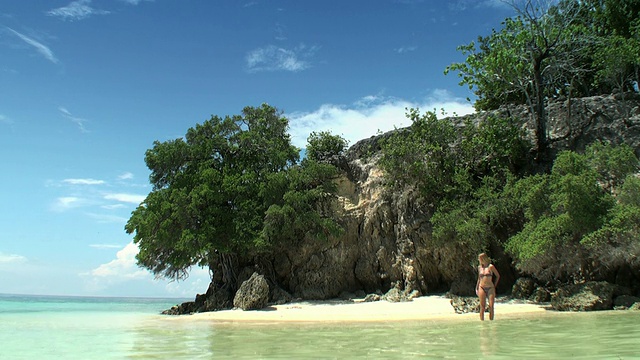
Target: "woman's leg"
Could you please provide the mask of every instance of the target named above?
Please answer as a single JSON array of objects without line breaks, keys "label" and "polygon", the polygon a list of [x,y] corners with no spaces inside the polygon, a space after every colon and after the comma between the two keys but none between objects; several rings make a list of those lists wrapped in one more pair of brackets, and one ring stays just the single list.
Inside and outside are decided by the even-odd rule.
[{"label": "woman's leg", "polygon": [[489,298],[489,306],[490,316],[490,320],[494,320],[494,305],[495,301],[496,291],[495,287],[490,291]]},{"label": "woman's leg", "polygon": [[479,296],[480,308],[480,320],[484,321],[484,314],[486,306],[486,299],[487,295],[484,289],[480,288],[479,287],[478,298]]}]

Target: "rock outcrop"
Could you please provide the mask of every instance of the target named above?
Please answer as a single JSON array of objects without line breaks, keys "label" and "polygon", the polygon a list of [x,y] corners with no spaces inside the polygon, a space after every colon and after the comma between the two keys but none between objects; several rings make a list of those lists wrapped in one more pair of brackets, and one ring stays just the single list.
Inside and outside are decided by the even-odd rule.
[{"label": "rock outcrop", "polygon": [[615,290],[615,286],[606,282],[589,282],[584,284],[568,285],[557,290],[551,297],[551,305],[554,310],[563,311],[582,311],[605,310],[611,310],[613,307],[613,297]]},{"label": "rock outcrop", "polygon": [[[337,159],[335,163],[343,170],[344,175],[337,180],[339,190],[336,199],[323,210],[336,215],[345,230],[341,236],[325,241],[301,240],[299,244],[279,249],[272,254],[238,264],[239,268],[250,267],[260,264],[260,272],[269,284],[275,284],[294,298],[319,300],[337,298],[346,293],[384,294],[395,288],[394,294],[417,296],[436,292],[467,296],[473,295],[477,254],[458,245],[429,246],[431,229],[429,220],[432,212],[429,204],[422,202],[413,189],[408,188],[398,194],[385,190],[383,174],[376,164],[381,139],[388,137],[389,133],[359,141],[350,148],[343,159]],[[549,104],[547,109],[550,146],[554,153],[567,149],[581,151],[592,141],[599,140],[616,144],[627,143],[640,157],[640,96],[629,93],[623,101],[613,95],[561,101]],[[552,300],[558,310],[612,308],[612,298],[605,286],[601,291],[591,292],[595,298],[570,305],[577,300],[563,291],[557,293]],[[493,244],[491,250],[494,261],[502,276],[497,292],[509,294],[519,275],[499,244]],[[528,109],[522,106],[468,115],[477,123],[493,113],[517,118],[532,135],[533,130]],[[518,287],[518,297],[548,301],[549,293],[545,288],[535,288],[529,282]],[[640,285],[640,268],[632,268],[625,272],[627,281],[631,284]],[[451,120],[462,123],[462,117]],[[611,274],[602,274],[603,279]]]},{"label": "rock outcrop", "polygon": [[258,273],[254,272],[250,278],[242,283],[235,295],[233,302],[234,307],[244,310],[257,310],[266,307],[269,299],[269,286],[263,275],[259,275]]}]

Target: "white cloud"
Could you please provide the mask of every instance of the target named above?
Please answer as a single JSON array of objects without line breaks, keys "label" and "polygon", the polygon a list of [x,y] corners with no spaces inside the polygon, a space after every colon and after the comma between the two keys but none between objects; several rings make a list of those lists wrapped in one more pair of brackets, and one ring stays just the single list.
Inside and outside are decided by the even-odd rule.
[{"label": "white cloud", "polygon": [[[190,269],[190,276],[182,281],[172,281],[155,278],[153,274],[137,266],[135,257],[139,251],[139,247],[131,242],[116,253],[116,259],[101,265],[87,273],[79,274],[87,280],[85,284],[88,292],[93,294],[100,293],[113,293],[117,288],[126,289],[127,297],[142,291],[154,293],[164,296],[191,298],[196,294],[206,292],[210,281],[208,270],[196,267]],[[97,248],[112,248],[105,245],[93,245]]]},{"label": "white cloud", "polygon": [[90,244],[89,247],[97,249],[118,249],[122,247],[121,245],[111,244]]},{"label": "white cloud", "polygon": [[73,1],[66,6],[54,9],[47,12],[47,15],[59,17],[65,20],[73,21],[77,20],[81,20],[89,17],[93,15],[105,15],[111,13],[108,11],[91,8],[91,0],[76,0],[78,1]]},{"label": "white cloud", "polygon": [[246,57],[246,61],[247,71],[251,72],[270,71],[285,71],[298,72],[309,68],[311,65],[307,59],[313,56],[320,47],[315,46],[309,47],[303,44],[293,49],[287,49],[271,45],[261,48],[256,49],[248,53]]},{"label": "white cloud", "polygon": [[415,51],[416,49],[417,51],[417,46],[405,46],[395,49],[396,52],[400,54],[402,54]]},{"label": "white cloud", "polygon": [[87,179],[77,178],[72,178],[70,179],[64,179],[63,182],[68,184],[75,185],[100,185],[105,184],[105,181],[88,178]]},{"label": "white cloud", "polygon": [[82,198],[71,196],[66,197],[61,197],[57,198],[55,202],[52,206],[53,211],[61,212],[65,211],[82,206],[86,201]]},{"label": "white cloud", "polygon": [[173,296],[184,297],[192,297],[196,294],[203,293],[207,290],[211,280],[208,268],[192,267],[189,272],[189,276],[187,279],[179,281],[171,281],[166,284],[165,288],[168,293]]},{"label": "white cloud", "polygon": [[25,263],[27,260],[27,258],[23,256],[14,254],[7,254],[0,252],[0,264],[14,264]]},{"label": "white cloud", "polygon": [[136,204],[137,205],[144,201],[146,197],[145,195],[130,194],[122,193],[115,193],[111,194],[108,194],[104,196],[105,199],[110,200],[115,200],[121,202]]},{"label": "white cloud", "polygon": [[90,274],[95,277],[100,278],[107,278],[112,281],[118,281],[130,279],[137,279],[146,277],[149,273],[137,266],[135,256],[138,254],[139,250],[138,246],[131,242],[122,249],[116,253],[116,259],[101,265],[91,271]]},{"label": "white cloud", "polygon": [[62,114],[62,115],[76,124],[81,132],[85,133],[89,132],[84,125],[88,120],[81,118],[77,117],[70,113],[67,109],[63,107],[59,107],[58,109]]},{"label": "white cloud", "polygon": [[120,0],[131,5],[137,5],[145,1],[150,2],[154,1],[155,0]]},{"label": "white cloud", "polygon": [[306,140],[310,132],[329,131],[333,134],[341,136],[348,140],[350,145],[360,140],[374,136],[380,132],[384,132],[411,125],[411,120],[405,117],[407,108],[419,108],[422,113],[435,110],[440,117],[440,109],[444,109],[449,114],[465,115],[474,112],[472,105],[465,100],[452,97],[446,90],[436,90],[428,97],[420,101],[412,101],[394,98],[385,98],[379,95],[364,97],[350,105],[325,104],[312,112],[286,114],[290,122],[290,132],[293,144],[301,148],[306,147]]},{"label": "white cloud", "polygon": [[48,60],[54,63],[58,63],[58,59],[56,58],[54,54],[48,47],[32,38],[18,32],[8,27],[5,28],[29,45],[33,47],[42,55]]},{"label": "white cloud", "polygon": [[134,174],[133,174],[130,172],[126,172],[118,176],[118,180],[129,180],[134,178]]},{"label": "white cloud", "polygon": [[99,223],[126,223],[128,220],[128,218],[120,216],[112,215],[101,214],[91,213],[86,213],[86,215],[95,220]]},{"label": "white cloud", "polygon": [[112,210],[126,208],[127,206],[123,204],[111,204],[107,205],[102,205],[101,208],[108,210]]}]

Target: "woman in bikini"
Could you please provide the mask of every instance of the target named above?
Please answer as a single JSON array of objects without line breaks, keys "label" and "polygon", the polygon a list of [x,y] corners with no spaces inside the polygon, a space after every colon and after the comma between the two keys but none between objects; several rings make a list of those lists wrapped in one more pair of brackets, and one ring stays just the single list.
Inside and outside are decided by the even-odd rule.
[{"label": "woman in bikini", "polygon": [[[494,320],[494,305],[496,293],[496,288],[500,279],[500,275],[494,265],[490,263],[489,257],[484,252],[478,256],[479,263],[478,270],[478,278],[476,286],[476,294],[478,295],[480,302],[480,320],[484,320],[484,315],[486,307],[486,303],[487,297],[489,302],[490,320]],[[495,276],[495,283],[493,280],[493,276]]]}]

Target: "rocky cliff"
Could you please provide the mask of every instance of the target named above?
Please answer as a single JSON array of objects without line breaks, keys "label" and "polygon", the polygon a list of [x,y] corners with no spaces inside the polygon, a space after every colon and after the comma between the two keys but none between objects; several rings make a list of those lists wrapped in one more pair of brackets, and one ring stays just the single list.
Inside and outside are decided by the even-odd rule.
[{"label": "rocky cliff", "polygon": [[[392,193],[383,186],[384,175],[376,165],[380,139],[389,134],[362,140],[352,146],[340,162],[344,174],[338,179],[339,187],[338,197],[324,210],[338,215],[345,230],[342,236],[326,241],[302,241],[298,246],[279,249],[275,254],[256,259],[248,259],[237,264],[238,283],[248,279],[254,271],[263,274],[273,288],[278,288],[277,296],[273,292],[271,301],[286,300],[282,295],[288,293],[294,298],[309,299],[325,299],[366,294],[376,294],[401,300],[415,296],[447,291],[459,295],[473,295],[477,254],[459,246],[429,246],[431,208],[419,200],[410,187],[399,193]],[[588,144],[596,140],[608,141],[614,144],[627,143],[640,157],[640,95],[628,94],[623,98],[616,96],[605,96],[559,101],[548,105],[549,137],[552,150],[556,152],[566,149],[581,151]],[[502,276],[498,289],[498,293],[508,293],[519,276],[510,259],[497,243],[489,250]],[[512,107],[495,111],[505,116],[515,117],[532,134],[534,129],[527,107]],[[469,116],[475,122],[480,122],[492,113],[477,113]],[[630,269],[632,277],[640,281],[640,269]],[[464,118],[451,118],[457,122]]]}]

